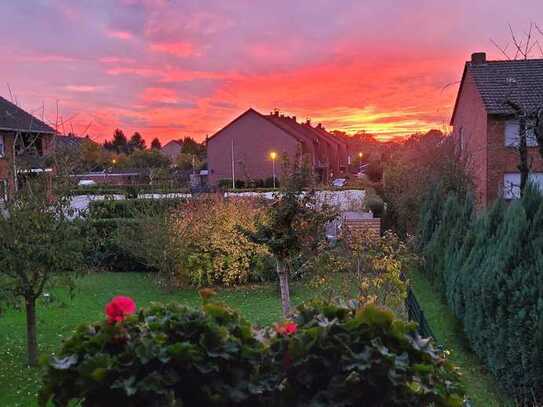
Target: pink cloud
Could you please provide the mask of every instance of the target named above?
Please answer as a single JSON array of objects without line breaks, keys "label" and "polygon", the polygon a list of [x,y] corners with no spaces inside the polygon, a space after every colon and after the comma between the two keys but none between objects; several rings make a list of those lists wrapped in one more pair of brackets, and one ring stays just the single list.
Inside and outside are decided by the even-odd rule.
[{"label": "pink cloud", "polygon": [[187,57],[199,54],[195,52],[195,50],[192,44],[187,42],[160,42],[156,43],[152,43],[149,47],[151,51],[156,52],[169,54],[173,55],[177,57]]},{"label": "pink cloud", "polygon": [[107,29],[106,34],[108,37],[118,39],[124,41],[128,41],[133,39],[134,35],[131,33],[127,31],[117,30],[108,30]]}]

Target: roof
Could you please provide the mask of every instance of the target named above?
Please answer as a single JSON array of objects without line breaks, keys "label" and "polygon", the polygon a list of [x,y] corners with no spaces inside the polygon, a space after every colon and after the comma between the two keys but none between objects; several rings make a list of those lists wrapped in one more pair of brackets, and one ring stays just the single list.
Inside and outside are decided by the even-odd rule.
[{"label": "roof", "polygon": [[[511,101],[519,105],[524,111],[531,112],[543,107],[543,59],[528,59],[525,60],[485,61],[481,63],[466,62],[459,91],[456,102],[458,104],[459,96],[467,75],[471,75],[481,96],[488,114],[507,115],[516,113],[506,101]],[[455,106],[451,121],[453,122],[457,106]]]},{"label": "roof", "polygon": [[0,129],[3,130],[17,131],[37,133],[46,133],[53,134],[57,132],[51,127],[19,107],[0,96]]},{"label": "roof", "polygon": [[69,135],[63,136],[58,134],[54,139],[56,148],[64,150],[78,150],[81,146],[81,145],[84,140],[88,140],[94,143],[90,138],[79,137],[74,135]]}]

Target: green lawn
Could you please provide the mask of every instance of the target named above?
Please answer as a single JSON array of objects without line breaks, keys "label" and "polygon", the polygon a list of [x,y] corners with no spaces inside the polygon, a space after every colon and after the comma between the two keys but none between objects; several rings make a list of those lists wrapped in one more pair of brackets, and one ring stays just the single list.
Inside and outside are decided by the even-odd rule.
[{"label": "green lawn", "polygon": [[450,351],[450,360],[462,369],[463,380],[467,394],[476,407],[508,406],[513,405],[512,401],[501,391],[492,375],[485,370],[481,362],[470,349],[463,333],[461,323],[457,320],[443,301],[436,290],[425,277],[422,273],[414,272],[410,275],[410,283],[439,344]]},{"label": "green lawn", "polygon": [[[78,324],[103,319],[103,307],[113,296],[121,294],[133,297],[139,307],[154,301],[166,302],[173,301],[191,305],[199,305],[200,300],[196,290],[190,289],[166,293],[157,288],[147,274],[131,273],[101,273],[89,275],[79,280],[73,300],[68,297],[66,292],[61,291],[53,292],[58,300],[50,305],[40,304],[38,310],[38,331],[41,354],[49,354],[59,349],[62,339],[69,335]],[[25,321],[23,312],[13,310],[9,310],[0,317],[0,407],[21,406],[28,407],[36,405],[35,397],[40,383],[40,370],[25,368]],[[281,310],[276,286],[271,283],[250,288],[223,290],[219,290],[219,298],[234,307],[255,324],[269,324],[281,318]],[[316,291],[299,284],[293,284],[293,303],[298,303],[315,295]]]}]

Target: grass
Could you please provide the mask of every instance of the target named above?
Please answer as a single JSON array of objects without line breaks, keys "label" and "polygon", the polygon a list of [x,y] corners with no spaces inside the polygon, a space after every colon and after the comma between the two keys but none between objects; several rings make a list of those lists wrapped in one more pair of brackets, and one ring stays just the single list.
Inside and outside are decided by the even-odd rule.
[{"label": "grass", "polygon": [[[153,301],[167,302],[174,301],[190,305],[199,305],[200,300],[196,290],[189,289],[166,293],[157,288],[147,274],[139,273],[102,273],[88,275],[78,281],[75,295],[72,300],[64,290],[57,290],[50,293],[55,297],[55,301],[48,305],[42,303],[38,305],[38,336],[41,356],[53,353],[60,347],[63,338],[69,336],[75,327],[82,323],[104,319],[103,310],[104,306],[113,296],[121,294],[133,297],[139,307],[144,306]],[[25,319],[24,312],[15,310],[7,310],[0,318],[0,407],[21,406],[28,407],[36,405],[36,395],[40,385],[40,370],[25,367]],[[225,290],[220,290],[218,294],[220,299],[238,310],[253,323],[260,325],[268,324],[281,319],[281,309],[276,284],[266,284],[257,286]],[[292,284],[292,300],[295,304],[318,294],[314,290],[301,284]]]},{"label": "grass", "polygon": [[413,272],[410,276],[410,283],[420,305],[423,310],[438,343],[450,352],[450,359],[452,363],[460,367],[462,372],[464,385],[468,396],[476,407],[483,406],[509,406],[514,405],[512,400],[500,389],[493,376],[483,367],[482,363],[470,349],[463,332],[461,324],[455,317],[431,284],[421,272]]}]

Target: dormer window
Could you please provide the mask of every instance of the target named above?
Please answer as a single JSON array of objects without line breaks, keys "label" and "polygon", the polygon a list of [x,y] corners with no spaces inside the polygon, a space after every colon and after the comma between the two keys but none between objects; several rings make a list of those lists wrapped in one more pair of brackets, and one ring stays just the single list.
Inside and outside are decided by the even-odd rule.
[{"label": "dormer window", "polygon": [[[505,147],[518,147],[520,140],[520,125],[518,119],[512,119],[506,121],[505,126]],[[537,141],[535,135],[533,126],[527,123],[526,135],[527,147],[533,147],[537,146]]]}]

